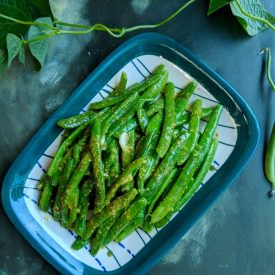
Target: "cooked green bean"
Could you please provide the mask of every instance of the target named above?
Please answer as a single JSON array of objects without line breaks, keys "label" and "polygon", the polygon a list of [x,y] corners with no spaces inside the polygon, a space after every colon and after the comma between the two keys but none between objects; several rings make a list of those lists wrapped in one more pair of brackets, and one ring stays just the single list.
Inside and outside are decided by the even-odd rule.
[{"label": "cooked green bean", "polygon": [[161,98],[149,105],[148,109],[146,109],[146,113],[147,117],[150,117],[156,113],[162,111],[164,108],[164,102],[163,98]]},{"label": "cooked green bean", "polygon": [[137,189],[133,189],[128,192],[116,198],[107,206],[99,213],[97,213],[93,214],[88,223],[87,226],[86,230],[82,237],[85,240],[89,239],[94,232],[104,221],[113,216],[116,216],[118,212],[122,211],[127,208],[130,204],[135,198],[138,193]]},{"label": "cooked green bean", "polygon": [[270,182],[272,187],[270,194],[271,197],[275,197],[275,123],[274,123],[272,131],[268,145],[265,158],[265,172],[266,176]]},{"label": "cooked green bean", "polygon": [[187,191],[176,204],[173,210],[168,213],[162,220],[158,221],[155,225],[157,228],[162,227],[166,224],[168,223],[172,216],[175,212],[180,210],[185,204],[195,193],[208,172],[212,164],[218,145],[218,139],[214,138],[211,145],[208,153],[199,169],[198,173],[195,178],[196,179],[191,179],[188,185],[188,189]]},{"label": "cooked green bean", "polygon": [[44,187],[44,188],[39,201],[39,207],[43,212],[47,212],[49,209],[50,205],[50,201],[54,187],[52,184],[48,181]]},{"label": "cooked green bean", "polygon": [[126,132],[126,133],[137,128],[138,124],[137,119],[134,117],[132,117],[123,124],[121,124],[121,126],[114,132],[113,136],[117,138],[119,138],[122,133]]},{"label": "cooked green bean", "polygon": [[127,84],[127,76],[126,72],[123,71],[121,74],[119,83],[114,90],[113,89],[112,95],[116,96],[121,94],[124,90],[125,91]]},{"label": "cooked green bean", "polygon": [[147,118],[146,110],[145,112],[144,108],[140,107],[140,109],[139,107],[137,111],[137,115],[139,123],[139,124],[143,132],[145,132],[146,127],[149,121],[148,116]]},{"label": "cooked green bean", "polygon": [[161,187],[159,184],[167,175],[171,173],[172,169],[173,170],[177,160],[179,153],[181,150],[183,145],[186,138],[187,132],[183,129],[181,133],[179,136],[169,149],[167,153],[156,169],[146,185],[144,195],[148,202],[149,203],[151,203],[151,201],[157,193]]},{"label": "cooked green bean", "polygon": [[193,104],[190,122],[189,121],[189,126],[188,130],[190,134],[187,139],[185,143],[177,161],[177,165],[182,165],[188,158],[191,152],[192,152],[196,145],[199,135],[199,130],[201,114],[201,107],[202,101],[200,100],[196,100],[194,104]]},{"label": "cooked green bean", "polygon": [[59,163],[62,159],[63,155],[64,155],[69,147],[76,138],[85,130],[86,126],[84,124],[80,126],[75,130],[72,133],[61,145],[58,150],[52,162],[48,171],[47,172],[48,176],[51,177],[57,173],[58,169]]},{"label": "cooked green bean", "polygon": [[77,218],[78,208],[79,194],[79,188],[77,187],[75,187],[74,191],[72,193],[70,204],[71,208],[69,210],[69,224],[72,225],[75,221]]},{"label": "cooked green bean", "polygon": [[94,212],[98,212],[102,210],[105,204],[105,196],[106,198],[105,190],[104,169],[103,160],[102,162],[101,135],[101,127],[100,122],[96,119],[94,122],[91,133],[90,146],[91,156],[92,160],[93,172],[95,183],[96,196],[95,201],[95,207]]},{"label": "cooked green bean", "polygon": [[213,110],[212,114],[200,138],[199,142],[196,146],[178,177],[165,198],[160,203],[157,207],[152,214],[151,221],[153,224],[159,221],[165,217],[170,211],[173,211],[174,207],[177,202],[187,190],[188,184],[199,167],[208,151],[215,133],[222,109],[222,105],[217,105]]},{"label": "cooked green bean", "polygon": [[149,206],[147,213],[150,214],[151,214],[156,203],[162,194],[168,189],[170,185],[174,180],[176,175],[177,175],[178,170],[176,167],[164,180],[163,185],[162,183],[161,187],[158,192],[154,197]]},{"label": "cooked green bean", "polygon": [[142,224],[144,220],[145,214],[145,210],[144,210],[137,214],[137,215],[123,230],[115,239],[115,240],[117,243],[120,242],[132,233],[137,228],[142,225]]},{"label": "cooked green bean", "polygon": [[142,210],[143,212],[145,205],[146,207],[147,202],[145,198],[140,198],[133,202],[127,210],[120,216],[112,227],[109,231],[104,241],[104,245],[107,244],[116,238],[126,227]]},{"label": "cooked green bean", "polygon": [[195,90],[197,86],[192,80],[182,91],[178,93],[175,102],[175,107],[176,117],[176,121],[181,121],[186,112],[185,111],[186,106],[187,108],[187,103],[191,96]]},{"label": "cooked green bean", "polygon": [[156,150],[161,159],[162,159],[167,152],[171,143],[173,132],[173,130],[175,126],[175,122],[176,116],[175,112],[174,93],[174,84],[170,82],[166,84],[164,92],[165,97],[164,116],[164,122],[163,124],[161,136],[158,144]]},{"label": "cooked green bean", "polygon": [[116,193],[119,188],[131,181],[144,161],[144,159],[142,158],[138,158],[129,165],[122,173],[117,180],[111,187],[106,197],[106,205],[110,204],[111,200],[114,198]]},{"label": "cooked green bean", "polygon": [[84,233],[86,229],[86,224],[89,206],[89,196],[92,190],[93,186],[91,179],[89,179],[84,182],[82,187],[80,188],[79,195],[79,199],[77,208],[79,212],[75,223],[75,232],[80,236],[82,236]]}]

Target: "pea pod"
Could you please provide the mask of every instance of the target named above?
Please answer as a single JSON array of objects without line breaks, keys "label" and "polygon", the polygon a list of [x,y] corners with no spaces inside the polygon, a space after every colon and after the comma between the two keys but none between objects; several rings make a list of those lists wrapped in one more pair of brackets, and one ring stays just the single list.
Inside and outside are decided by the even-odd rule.
[{"label": "pea pod", "polygon": [[138,93],[136,92],[128,96],[128,98],[118,105],[113,112],[109,117],[104,120],[102,127],[102,136],[105,136],[108,132],[110,127],[117,121],[130,109],[131,109],[135,101],[138,97]]},{"label": "pea pod", "polygon": [[92,158],[90,152],[88,152],[90,151],[86,152],[76,169],[73,173],[69,182],[66,187],[62,201],[63,201],[63,207],[66,207],[70,209],[76,208],[75,207],[73,199],[75,195],[76,189],[84,176],[89,169],[92,161]]},{"label": "pea pod", "polygon": [[189,158],[181,172],[167,195],[154,211],[152,214],[151,221],[153,224],[159,221],[165,217],[170,211],[173,211],[175,204],[179,201],[182,196],[187,190],[188,184],[197,170],[201,164],[208,151],[215,133],[222,109],[222,105],[217,105],[214,109],[210,118],[198,143],[195,148],[192,152]]},{"label": "pea pod", "polygon": [[192,80],[182,91],[178,93],[175,102],[175,107],[176,117],[176,121],[178,121],[182,120],[182,119],[185,114],[185,108],[187,107],[187,103],[191,96],[195,90],[197,86]]},{"label": "pea pod", "polygon": [[86,126],[86,125],[83,124],[73,131],[69,137],[62,143],[57,152],[47,172],[48,176],[51,177],[55,175],[58,172],[59,164],[62,160],[62,158],[66,152],[69,147],[78,136],[85,130]]},{"label": "pea pod", "polygon": [[128,236],[133,232],[135,231],[135,229],[142,225],[142,224],[144,220],[145,214],[145,210],[144,210],[139,213],[138,214],[123,230],[115,239],[115,240],[117,243],[120,242]]},{"label": "pea pod", "polygon": [[95,207],[94,212],[98,212],[102,210],[105,204],[105,195],[106,197],[105,190],[104,169],[103,161],[102,160],[101,139],[101,127],[100,122],[96,119],[94,122],[91,132],[90,147],[94,178],[95,182],[96,195],[95,202]]},{"label": "pea pod", "polygon": [[176,164],[179,153],[181,150],[187,135],[187,131],[183,130],[179,136],[169,149],[167,153],[163,159],[157,167],[145,187],[145,190],[144,195],[148,202],[149,203],[150,203],[161,187],[159,183],[163,181],[163,180],[174,168]]},{"label": "pea pod", "polygon": [[84,182],[82,187],[80,188],[79,195],[79,199],[77,208],[79,213],[78,213],[75,224],[75,232],[80,236],[82,236],[84,233],[86,229],[86,224],[89,206],[89,196],[92,190],[93,186],[91,179],[89,179]]},{"label": "pea pod", "polygon": [[155,99],[160,93],[163,89],[168,78],[168,73],[165,71],[163,75],[157,83],[151,86],[140,96],[138,100],[125,114],[110,127],[110,135],[113,135],[117,130],[120,126],[120,125],[125,123],[130,119],[131,119],[136,112],[138,108],[142,107],[145,102],[151,100]]},{"label": "pea pod", "polygon": [[119,147],[118,143],[116,139],[112,138],[108,145],[106,152],[107,156],[105,160],[104,168],[105,170],[105,175],[107,186],[108,187],[110,187],[113,182],[117,179],[120,173],[120,168],[119,151]]},{"label": "pea pod", "polygon": [[275,197],[275,123],[274,123],[268,146],[267,149],[265,159],[265,172],[266,176],[270,182],[272,187],[270,194],[271,197]]},{"label": "pea pod", "polygon": [[167,152],[171,143],[173,132],[175,125],[176,114],[175,114],[174,93],[174,84],[170,82],[166,84],[164,92],[165,97],[164,116],[164,121],[160,139],[158,144],[156,150],[160,158],[163,158],[164,156]]},{"label": "pea pod", "polygon": [[86,230],[81,239],[88,240],[97,228],[105,221],[109,218],[113,216],[116,216],[118,212],[122,211],[127,208],[130,204],[135,198],[138,193],[137,189],[133,189],[128,192],[120,196],[115,199],[99,213],[97,213],[93,214],[88,223],[87,226]]},{"label": "pea pod", "polygon": [[126,72],[123,71],[121,74],[119,83],[115,89],[113,90],[112,95],[116,96],[119,95],[125,91],[127,84],[127,76]]},{"label": "pea pod", "polygon": [[188,158],[190,154],[193,150],[197,142],[199,135],[199,130],[201,114],[201,104],[202,104],[201,100],[196,100],[194,104],[193,105],[190,122],[189,121],[189,126],[188,130],[190,133],[185,143],[177,161],[177,165],[182,165]]},{"label": "pea pod", "polygon": [[122,133],[119,139],[119,143],[122,151],[122,157],[121,155],[122,161],[122,169],[124,169],[133,161],[135,153],[135,142],[136,138],[135,135],[135,131],[131,130],[133,131],[131,131],[127,133]]},{"label": "pea pod", "polygon": [[149,121],[148,116],[147,118],[146,112],[141,106],[140,109],[139,107],[137,111],[137,115],[139,123],[139,124],[143,132],[145,132],[146,127]]},{"label": "pea pod", "polygon": [[163,98],[161,98],[157,100],[150,105],[149,106],[147,110],[146,108],[146,113],[147,117],[151,117],[153,115],[158,112],[161,112],[164,108],[164,102]]},{"label": "pea pod", "polygon": [[79,193],[79,188],[77,187],[75,187],[74,191],[72,192],[71,201],[70,199],[70,204],[71,208],[69,210],[69,219],[68,221],[71,226],[75,221],[77,219],[78,209]]},{"label": "pea pod", "polygon": [[53,191],[54,187],[55,186],[51,185],[50,181],[47,181],[47,182],[44,187],[43,191],[40,197],[39,203],[39,207],[43,212],[47,212],[49,209],[50,205],[50,201]]},{"label": "pea pod", "polygon": [[107,244],[116,238],[126,227],[141,211],[143,211],[147,203],[146,199],[144,198],[140,198],[133,202],[127,210],[120,216],[112,227],[109,231],[104,241],[104,245]]},{"label": "pea pod", "polygon": [[144,160],[143,158],[139,158],[132,162],[122,173],[117,180],[111,187],[107,195],[106,200],[106,205],[110,204],[111,200],[114,198],[116,193],[119,188],[126,184],[133,179],[134,176],[142,164]]},{"label": "pea pod", "polygon": [[162,183],[161,187],[158,192],[154,197],[149,206],[147,213],[150,214],[151,214],[156,203],[161,196],[169,187],[174,180],[176,175],[177,175],[178,170],[176,167],[164,180],[163,185]]},{"label": "pea pod", "polygon": [[138,125],[138,123],[135,117],[132,117],[123,124],[114,132],[113,136],[117,138],[118,138],[122,135],[121,134],[125,132],[126,133],[131,131],[132,130],[136,129]]},{"label": "pea pod", "polygon": [[156,223],[155,226],[159,228],[163,226],[168,223],[172,216],[175,212],[180,210],[185,204],[195,193],[211,167],[213,161],[217,150],[218,144],[218,139],[214,138],[211,145],[208,153],[199,169],[198,173],[195,178],[195,179],[192,178],[188,185],[188,190],[181,198],[176,204],[173,211],[171,211],[161,220]]}]

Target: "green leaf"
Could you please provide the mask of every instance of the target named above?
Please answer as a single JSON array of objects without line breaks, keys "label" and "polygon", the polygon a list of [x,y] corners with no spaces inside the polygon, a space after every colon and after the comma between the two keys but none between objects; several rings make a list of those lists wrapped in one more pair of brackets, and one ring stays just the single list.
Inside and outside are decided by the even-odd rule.
[{"label": "green leaf", "polygon": [[209,16],[210,15],[218,10],[231,2],[233,0],[210,0],[209,7],[207,15]]},{"label": "green leaf", "polygon": [[19,52],[22,47],[22,40],[20,38],[13,34],[9,33],[7,36],[6,40],[7,40],[8,58],[8,65],[10,68],[11,63],[16,56],[17,56]]},{"label": "green leaf", "polygon": [[[240,9],[236,1],[230,2],[230,6],[233,14],[237,17],[237,19],[243,28],[248,34],[252,36],[262,31],[267,29],[268,27],[267,25],[263,23],[250,18],[244,15],[242,11]],[[240,3],[244,10],[250,14],[254,16],[260,17],[263,18],[268,21],[272,24],[274,25],[275,23],[275,17],[266,11],[265,7],[262,4],[259,0],[239,0]]]},{"label": "green leaf", "polygon": [[2,50],[0,50],[0,75],[2,74],[5,69],[7,65],[7,54]]},{"label": "green leaf", "polygon": [[[26,21],[31,21],[32,19],[30,12],[27,5],[26,4],[25,0],[0,0],[0,13],[14,18]],[[15,23],[6,19],[0,18],[0,47],[4,46],[6,43],[6,37],[8,33],[12,33],[17,35],[25,33],[28,27],[28,26]]]},{"label": "green leaf", "polygon": [[[29,43],[29,47],[32,54],[37,60],[42,68],[43,67],[46,54],[48,46],[48,39],[43,39],[41,40]],[[28,33],[28,40],[32,40],[42,36],[51,31],[52,30],[48,28],[43,26],[44,27],[38,26],[31,26]],[[43,18],[40,18],[35,21],[46,23],[51,25],[53,24],[51,18],[47,17]]]},{"label": "green leaf", "polygon": [[24,46],[22,46],[19,52],[19,60],[24,66],[25,62],[25,50]]},{"label": "green leaf", "polygon": [[52,16],[51,8],[50,7],[49,0],[28,0],[27,3],[31,12],[33,20],[34,20],[40,17],[45,17]]}]

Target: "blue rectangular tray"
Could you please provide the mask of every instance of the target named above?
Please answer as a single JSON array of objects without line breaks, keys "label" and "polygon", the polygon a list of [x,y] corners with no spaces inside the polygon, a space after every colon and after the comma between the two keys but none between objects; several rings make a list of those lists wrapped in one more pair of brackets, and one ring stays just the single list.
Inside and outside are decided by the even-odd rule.
[{"label": "blue rectangular tray", "polygon": [[97,67],[40,129],[33,137],[10,168],[4,180],[2,188],[2,198],[4,209],[15,226],[37,251],[57,269],[62,273],[81,274],[100,274],[104,272],[90,267],[82,263],[61,247],[57,241],[51,237],[33,217],[28,210],[24,198],[24,185],[31,170],[43,153],[60,133],[61,129],[56,126],[56,120],[79,113],[83,108],[105,85],[122,67],[138,56],[151,55],[161,56],[186,72],[195,79],[212,94],[214,98],[221,102],[237,124],[237,138],[235,146],[229,157],[223,165],[188,203],[172,221],[154,236],[148,244],[124,266],[108,273],[115,274],[130,274],[135,273],[140,274],[145,272],[153,266],[192,226],[205,212],[209,207],[222,193],[242,170],[252,155],[258,143],[259,137],[259,128],[255,117],[248,105],[231,86],[205,64],[199,60],[183,47],[168,37],[154,33],[145,33],[130,39],[119,47]]}]

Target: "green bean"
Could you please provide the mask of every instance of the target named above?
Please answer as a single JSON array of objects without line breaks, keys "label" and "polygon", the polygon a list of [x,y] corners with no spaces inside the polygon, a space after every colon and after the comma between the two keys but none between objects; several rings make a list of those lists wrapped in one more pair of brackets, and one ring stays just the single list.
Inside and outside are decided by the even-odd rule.
[{"label": "green bean", "polygon": [[180,210],[185,204],[195,193],[208,172],[211,166],[214,159],[215,154],[217,150],[218,144],[218,139],[214,138],[210,147],[209,151],[202,164],[195,179],[191,179],[188,185],[188,189],[187,191],[176,204],[174,210],[169,212],[162,220],[158,221],[155,225],[157,228],[162,227],[166,224],[168,223],[172,216],[175,212]]},{"label": "green bean", "polygon": [[74,208],[74,206],[71,202],[74,195],[76,189],[84,176],[89,169],[92,161],[91,153],[89,151],[87,152],[86,152],[76,169],[73,173],[70,180],[67,185],[65,190],[63,202],[64,202],[64,206],[66,206],[70,209]]},{"label": "green bean", "polygon": [[138,192],[136,189],[133,189],[128,192],[116,198],[107,206],[99,213],[94,213],[88,222],[86,230],[82,237],[85,240],[89,239],[94,232],[104,221],[113,216],[116,216],[118,212],[122,211],[128,207],[130,203],[134,200]]},{"label": "green bean", "polygon": [[79,250],[85,246],[88,242],[88,240],[83,240],[85,239],[78,238],[72,245],[71,247],[75,250]]},{"label": "green bean", "polygon": [[130,109],[131,109],[135,101],[138,97],[138,93],[136,92],[132,94],[128,96],[128,98],[121,103],[120,103],[109,117],[103,122],[102,129],[102,136],[105,136],[108,132],[110,127],[117,121]]},{"label": "green bean", "polygon": [[185,114],[185,110],[188,101],[195,90],[197,86],[192,80],[182,91],[178,93],[175,102],[175,107],[176,117],[176,121],[178,121],[182,120],[182,119]]},{"label": "green bean", "polygon": [[45,173],[41,179],[39,181],[36,187],[37,187],[38,190],[42,191],[47,183],[48,181],[49,183],[50,179],[46,173]]},{"label": "green bean", "polygon": [[75,221],[77,219],[78,209],[79,194],[79,188],[77,187],[75,187],[74,191],[72,192],[71,201],[70,199],[70,204],[71,208],[69,210],[69,224],[72,225]]},{"label": "green bean", "polygon": [[98,212],[102,210],[105,204],[105,196],[106,198],[105,190],[104,171],[104,167],[102,159],[101,140],[101,127],[100,122],[96,119],[92,128],[91,135],[90,144],[90,148],[92,160],[93,171],[95,183],[96,194],[95,203],[95,207],[94,212]]},{"label": "green bean", "polygon": [[57,122],[57,125],[61,127],[66,129],[70,129],[75,128],[81,125],[86,123],[92,119],[95,115],[96,117],[96,113],[92,111],[87,111],[87,112],[73,116],[68,118],[62,119]]},{"label": "green bean", "polygon": [[161,187],[158,192],[154,197],[149,206],[147,213],[150,214],[151,214],[156,203],[162,194],[168,189],[170,185],[174,180],[176,175],[177,175],[178,170],[176,167],[164,180],[163,185],[162,183]]},{"label": "green bean", "polygon": [[116,238],[126,227],[141,211],[143,211],[147,203],[146,199],[141,197],[131,204],[129,208],[117,219],[115,223],[109,231],[104,241],[104,245],[107,244]]},{"label": "green bean", "polygon": [[69,147],[76,138],[83,132],[86,127],[84,124],[80,126],[75,130],[72,133],[61,145],[58,150],[47,172],[48,176],[51,177],[57,173],[59,164],[62,159],[63,156]]},{"label": "green bean", "polygon": [[96,102],[92,103],[91,103],[89,108],[92,110],[104,109],[104,108],[112,106],[126,99],[126,98],[130,96],[127,94],[123,94],[121,95],[113,96],[111,95],[105,98],[101,101]]},{"label": "green bean", "polygon": [[175,125],[176,114],[175,114],[174,93],[174,84],[170,82],[166,84],[164,92],[165,97],[164,116],[164,121],[161,136],[158,144],[156,150],[160,158],[163,158],[164,156],[167,152],[171,143],[173,132]]},{"label": "green bean", "polygon": [[121,155],[122,163],[122,169],[124,169],[133,161],[135,153],[135,131],[131,130],[133,131],[131,131],[127,133],[122,133],[122,134],[119,139],[119,143],[122,151],[122,157]]},{"label": "green bean", "polygon": [[137,115],[139,123],[139,124],[143,132],[145,132],[146,127],[149,121],[149,120],[144,109],[141,106],[140,109],[139,107],[137,111]]},{"label": "green bean", "polygon": [[212,114],[205,128],[203,133],[200,138],[199,142],[196,146],[178,177],[167,195],[154,211],[152,214],[151,221],[153,224],[159,221],[165,217],[174,207],[177,202],[187,190],[188,184],[199,167],[208,151],[215,133],[222,109],[222,105],[217,105],[213,110]]},{"label": "green bean", "polygon": [[125,91],[127,84],[127,76],[126,72],[123,71],[121,74],[119,83],[115,89],[113,90],[112,95],[116,96],[119,95]]},{"label": "green bean", "polygon": [[141,137],[138,141],[136,145],[136,147],[135,158],[139,158],[141,155],[141,153],[143,149],[145,140],[145,136],[141,136]]},{"label": "green bean", "polygon": [[39,207],[43,212],[47,212],[49,210],[50,204],[50,200],[53,192],[54,186],[51,185],[50,181],[48,181],[45,186],[41,195],[39,202]]},{"label": "green bean", "polygon": [[137,128],[138,124],[138,123],[135,117],[132,117],[123,124],[114,132],[113,136],[117,138],[119,138],[122,133],[126,132],[126,133]]},{"label": "green bean", "polygon": [[173,170],[177,160],[179,153],[181,150],[183,145],[186,138],[187,132],[183,129],[181,133],[179,136],[169,149],[167,153],[156,169],[146,185],[144,195],[148,202],[149,203],[150,203],[161,187],[159,183],[162,182],[165,177]]},{"label": "green bean", "polygon": [[199,135],[199,131],[201,112],[201,107],[202,101],[197,99],[193,105],[190,122],[189,121],[189,126],[188,130],[190,134],[187,139],[181,152],[178,159],[177,163],[178,165],[182,165],[188,158],[190,154],[193,150],[196,145]]},{"label": "green bean", "polygon": [[265,159],[265,173],[267,178],[270,182],[272,187],[270,194],[271,197],[275,197],[275,124],[274,122],[272,132],[270,138],[267,148]]},{"label": "green bean", "polygon": [[89,209],[89,196],[92,190],[93,186],[91,179],[89,179],[84,182],[82,187],[80,188],[79,195],[79,199],[77,208],[79,212],[75,223],[75,232],[80,236],[82,236],[84,233],[86,229],[86,222]]},{"label": "green bean", "polygon": [[53,218],[56,220],[60,220],[61,218],[60,207],[61,209],[61,201],[62,195],[64,191],[65,187],[69,180],[71,175],[72,174],[75,167],[75,163],[74,159],[69,159],[66,164],[60,180],[60,184],[59,184],[53,208]]},{"label": "green bean", "polygon": [[165,70],[162,76],[158,82],[151,86],[141,95],[136,103],[132,105],[130,109],[118,120],[111,126],[110,131],[110,135],[114,135],[112,134],[117,131],[121,124],[123,124],[130,119],[131,119],[136,112],[138,108],[142,107],[146,101],[155,99],[160,93],[163,89],[164,86],[167,81],[168,77],[168,74]]},{"label": "green bean", "polygon": [[148,117],[150,117],[155,114],[155,113],[160,112],[164,109],[164,102],[163,98],[161,98],[151,104],[146,111],[147,118]]},{"label": "green bean", "polygon": [[134,87],[130,87],[128,88],[123,92],[120,94],[129,93],[127,94],[132,93],[138,92],[139,93],[145,90],[151,86],[156,84],[160,79],[162,77],[164,72],[165,72],[164,67],[165,66],[161,65],[157,67],[152,74],[143,81],[140,83],[139,83]]},{"label": "green bean", "polygon": [[106,158],[104,166],[105,172],[106,181],[107,187],[110,187],[113,182],[117,179],[120,173],[120,169],[119,152],[119,147],[118,143],[116,139],[112,138],[108,145],[106,152],[108,155]]},{"label": "green bean", "polygon": [[144,161],[144,159],[142,158],[138,158],[129,165],[122,173],[117,180],[111,187],[107,195],[106,200],[106,205],[110,204],[111,200],[114,198],[116,193],[119,188],[131,181]]},{"label": "green bean", "polygon": [[144,210],[137,214],[137,215],[124,229],[115,239],[115,240],[117,243],[120,242],[128,236],[133,232],[135,231],[135,229],[142,225],[144,219],[145,213],[145,211]]}]

